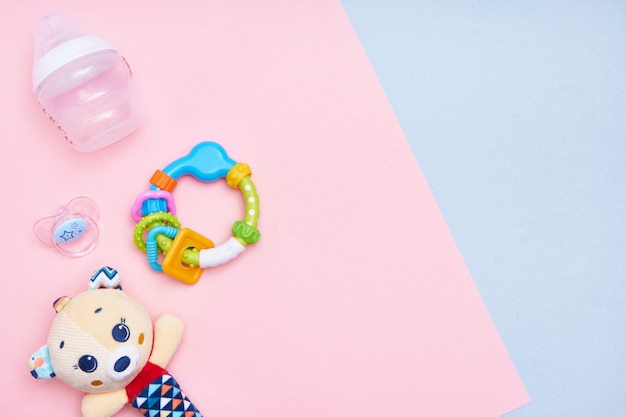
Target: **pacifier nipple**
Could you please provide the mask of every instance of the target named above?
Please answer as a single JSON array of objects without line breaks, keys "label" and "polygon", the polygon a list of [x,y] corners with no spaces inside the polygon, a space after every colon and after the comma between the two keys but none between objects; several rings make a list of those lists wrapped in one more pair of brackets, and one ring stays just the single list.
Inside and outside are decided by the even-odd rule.
[{"label": "pacifier nipple", "polygon": [[34,224],[33,231],[42,243],[55,248],[64,255],[72,257],[78,257],[83,256],[89,253],[95,248],[99,235],[98,227],[96,223],[99,217],[99,211],[95,202],[87,197],[79,197],[72,200],[65,206],[60,209],[55,215],[46,217],[39,220]]}]

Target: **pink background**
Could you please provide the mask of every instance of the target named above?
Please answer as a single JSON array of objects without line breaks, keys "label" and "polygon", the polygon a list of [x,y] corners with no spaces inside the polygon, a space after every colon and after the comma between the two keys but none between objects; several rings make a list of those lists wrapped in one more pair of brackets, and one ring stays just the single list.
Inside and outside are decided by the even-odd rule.
[{"label": "pink background", "polygon": [[[206,416],[499,416],[527,402],[527,395],[502,344],[371,67],[338,1],[204,2],[151,2],[149,8],[133,2],[111,1],[99,7],[76,1],[32,1],[0,5],[0,101],[5,231],[0,246],[5,299],[1,306],[1,364],[4,374],[0,407],[4,414],[79,416],[80,394],[58,381],[37,381],[28,374],[25,360],[44,343],[54,312],[50,304],[59,295],[73,295],[86,289],[91,272],[104,264],[117,268],[125,279],[125,291],[143,301],[155,318],[168,311],[181,317],[187,326],[183,342],[168,368]],[[145,190],[151,175],[204,139],[220,142],[234,159],[251,165],[261,201],[261,240],[233,263],[206,272],[198,285],[190,287],[150,270],[144,256],[132,243],[133,222],[127,214],[137,194]],[[111,147],[88,155],[74,152],[40,110],[31,89],[32,28],[40,16],[52,10],[65,11],[120,48],[134,70],[136,91],[143,106],[145,124],[134,135]],[[101,206],[100,243],[94,252],[80,259],[66,258],[39,243],[30,230],[34,222],[80,194],[91,197]],[[241,196],[222,182],[206,185],[184,177],[175,192],[180,222],[219,243],[227,239],[232,221],[242,218]],[[128,406],[118,416],[139,415]]]}]

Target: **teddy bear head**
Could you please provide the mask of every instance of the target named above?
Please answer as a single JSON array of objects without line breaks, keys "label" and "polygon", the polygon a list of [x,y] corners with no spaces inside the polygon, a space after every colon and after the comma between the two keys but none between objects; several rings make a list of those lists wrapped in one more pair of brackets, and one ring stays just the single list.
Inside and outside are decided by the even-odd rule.
[{"label": "teddy bear head", "polygon": [[69,385],[84,392],[108,392],[126,387],[147,363],[151,352],[153,340],[153,326],[149,314],[141,304],[122,291],[121,282],[118,272],[107,266],[97,271],[90,280],[90,289],[73,297],[60,297],[52,304],[57,312],[49,332],[47,344],[33,354],[29,362],[31,373],[37,379],[48,379],[57,377]]}]

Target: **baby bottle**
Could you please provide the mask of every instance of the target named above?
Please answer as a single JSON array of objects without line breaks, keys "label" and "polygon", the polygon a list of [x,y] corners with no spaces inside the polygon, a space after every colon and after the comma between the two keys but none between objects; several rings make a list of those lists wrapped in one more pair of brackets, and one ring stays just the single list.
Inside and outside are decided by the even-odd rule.
[{"label": "baby bottle", "polygon": [[140,125],[141,121],[132,92],[131,78],[132,74],[129,66],[116,48],[101,38],[92,34],[73,19],[63,15],[53,14],[43,17],[35,27],[34,36],[35,43],[33,73],[33,91],[37,94],[40,105],[49,118],[55,123],[68,142],[81,152],[90,152],[114,143],[133,132]]}]

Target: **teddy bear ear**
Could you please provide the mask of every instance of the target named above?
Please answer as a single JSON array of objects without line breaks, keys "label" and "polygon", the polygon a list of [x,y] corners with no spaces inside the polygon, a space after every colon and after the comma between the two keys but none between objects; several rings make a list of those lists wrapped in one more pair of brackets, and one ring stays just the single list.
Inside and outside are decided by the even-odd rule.
[{"label": "teddy bear ear", "polygon": [[67,296],[63,296],[58,298],[53,302],[53,308],[55,309],[56,313],[59,313],[67,304],[71,299],[71,298]]},{"label": "teddy bear ear", "polygon": [[49,350],[48,346],[44,345],[32,354],[29,360],[29,366],[30,372],[33,377],[37,379],[50,379],[56,376],[51,364]]},{"label": "teddy bear ear", "polygon": [[92,276],[90,280],[89,287],[90,290],[103,289],[117,289],[122,290],[121,282],[121,278],[116,270],[110,267],[105,266],[96,271]]}]

